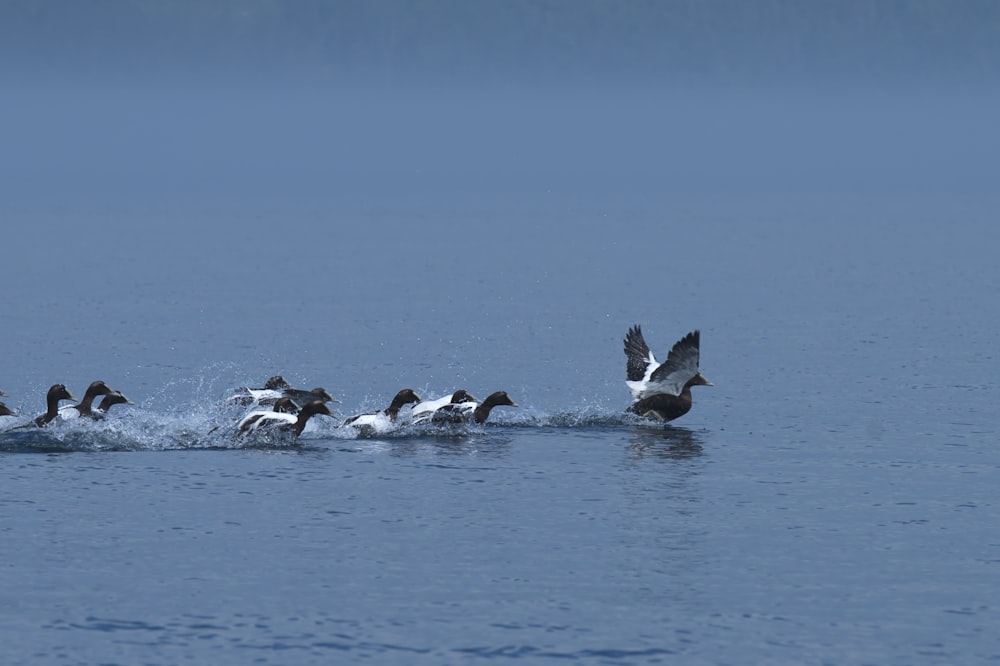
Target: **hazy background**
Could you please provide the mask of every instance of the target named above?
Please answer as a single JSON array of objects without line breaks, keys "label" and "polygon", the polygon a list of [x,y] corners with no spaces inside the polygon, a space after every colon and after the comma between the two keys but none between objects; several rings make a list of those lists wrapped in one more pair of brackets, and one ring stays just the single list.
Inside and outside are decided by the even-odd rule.
[{"label": "hazy background", "polygon": [[[988,259],[1000,175],[999,4],[992,2],[613,2],[554,0],[495,2],[72,1],[0,3],[0,210],[3,256],[0,275],[7,305],[0,337],[9,360],[2,388],[34,396],[57,379],[82,385],[124,363],[138,392],[163,383],[161,364],[186,377],[213,362],[235,363],[246,382],[281,370],[316,383],[357,372],[377,395],[395,391],[399,382],[442,389],[474,365],[486,383],[517,381],[551,364],[553,386],[573,359],[587,359],[611,405],[623,400],[620,339],[628,325],[641,320],[663,348],[690,328],[702,326],[721,366],[748,353],[739,308],[758,318],[760,355],[789,346],[777,336],[787,316],[812,316],[875,330],[874,317],[921,318],[922,284],[950,271],[968,275],[969,294],[991,293],[996,284],[979,269]],[[822,296],[834,280],[859,280],[856,299],[825,309]],[[395,359],[418,373],[373,377],[387,340]],[[791,283],[814,287],[799,303],[781,295]],[[503,339],[503,363],[481,363],[496,338]],[[960,321],[989,309],[973,299]],[[428,346],[455,352],[438,360],[426,358]],[[857,278],[860,266],[879,277]]]},{"label": "hazy background", "polygon": [[498,2],[431,1],[281,2],[267,0],[42,2],[11,0],[0,5],[0,73],[4,138],[0,174],[4,197],[17,196],[279,195],[364,196],[569,193],[575,196],[639,195],[692,191],[989,191],[996,185],[998,134],[993,128],[1000,77],[1000,7],[989,1],[840,2],[830,3],[702,1],[622,2],[554,0]]},{"label": "hazy background", "polygon": [[997,82],[998,10],[989,0],[884,2],[797,3],[789,1],[685,0],[610,2],[602,0],[513,0],[509,2],[465,2],[458,0],[299,1],[241,0],[159,2],[155,0],[99,0],[69,1],[9,0],[3,4],[1,32],[6,67],[29,78],[45,73],[70,77],[232,76],[249,80],[265,78],[333,83],[346,80],[391,86],[439,84],[607,86],[610,81],[646,87],[716,84],[745,86],[832,83],[881,85],[978,85]]}]

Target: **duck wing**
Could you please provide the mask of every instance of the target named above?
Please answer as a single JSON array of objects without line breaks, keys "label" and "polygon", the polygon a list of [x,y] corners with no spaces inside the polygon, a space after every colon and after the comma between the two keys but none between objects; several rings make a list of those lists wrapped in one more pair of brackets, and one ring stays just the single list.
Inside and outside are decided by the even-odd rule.
[{"label": "duck wing", "polygon": [[432,400],[426,400],[414,405],[411,412],[412,416],[430,413],[438,410],[451,403],[452,397],[453,394],[448,394],[438,399]]},{"label": "duck wing", "polygon": [[646,378],[647,370],[650,365],[656,365],[656,361],[644,339],[639,325],[634,325],[628,332],[624,340],[624,351],[627,357],[627,381],[642,381]]},{"label": "duck wing", "polygon": [[651,372],[647,388],[647,395],[651,393],[666,393],[672,395],[679,395],[687,382],[698,374],[699,368],[700,346],[700,332],[696,330],[689,333],[675,344],[669,353],[666,361]]},{"label": "duck wing", "polygon": [[367,425],[372,425],[381,413],[380,411],[372,411],[349,417],[343,421],[342,425],[354,425],[358,426]]}]

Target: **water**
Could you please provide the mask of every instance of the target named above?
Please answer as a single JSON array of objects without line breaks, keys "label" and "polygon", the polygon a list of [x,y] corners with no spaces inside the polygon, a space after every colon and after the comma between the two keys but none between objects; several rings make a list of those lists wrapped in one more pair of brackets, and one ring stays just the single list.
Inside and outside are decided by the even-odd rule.
[{"label": "water", "polygon": [[[561,157],[560,113],[523,114],[521,147],[542,144],[525,177],[501,138],[476,147],[495,157],[460,166],[476,152],[440,124],[402,149],[380,148],[400,160],[382,169],[371,155],[361,158],[369,191],[317,190],[326,162],[283,180],[268,166],[237,168],[253,146],[231,159],[207,131],[203,151],[177,152],[163,170],[134,176],[136,189],[117,197],[127,158],[113,151],[104,174],[84,174],[82,157],[66,153],[62,168],[86,176],[85,192],[72,192],[72,177],[52,176],[59,192],[13,191],[0,204],[4,221],[0,387],[24,416],[42,412],[47,386],[64,381],[75,394],[100,377],[138,404],[116,407],[107,420],[40,432],[0,431],[0,620],[3,664],[148,663],[469,663],[510,659],[596,663],[969,663],[1000,658],[997,402],[997,201],[981,168],[986,108],[944,142],[933,138],[904,155],[865,161],[865,146],[893,147],[933,126],[918,115],[897,126],[886,109],[874,109],[849,145],[817,138],[808,150],[781,142],[757,175],[753,152],[770,143],[747,128],[748,145],[713,144],[722,172],[676,190],[652,188],[654,176],[612,159],[629,151],[598,138],[593,161],[582,146]],[[295,443],[237,443],[228,429],[240,415],[222,402],[239,385],[258,385],[277,372],[299,386],[324,386],[341,399],[342,416],[383,406],[404,385],[433,398],[460,387],[481,395],[504,388],[521,407],[496,409],[486,425],[445,431],[406,430],[366,441],[325,420]],[[716,386],[695,389],[695,409],[666,429],[627,419],[622,336],[636,322],[660,356],[689,329],[702,330],[702,371]],[[216,156],[223,168],[198,190],[169,169],[196,165],[198,155]],[[891,187],[857,187],[853,167],[873,178],[891,166]],[[663,119],[651,110],[633,127],[612,113],[631,138]],[[448,141],[444,157],[418,169],[435,138]],[[796,159],[837,144],[834,161]],[[781,178],[811,167],[819,172],[778,188]],[[771,140],[780,135],[781,116],[762,127]],[[331,166],[348,171],[352,157],[336,155]],[[635,142],[645,168],[656,161]],[[753,174],[745,190],[730,185]]]}]

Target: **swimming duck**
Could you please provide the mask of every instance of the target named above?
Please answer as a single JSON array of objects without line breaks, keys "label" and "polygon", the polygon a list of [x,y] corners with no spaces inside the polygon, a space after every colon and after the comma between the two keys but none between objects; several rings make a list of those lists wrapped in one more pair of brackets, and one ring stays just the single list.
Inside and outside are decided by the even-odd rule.
[{"label": "swimming duck", "polygon": [[282,397],[276,400],[270,409],[264,410],[257,410],[247,413],[240,422],[241,424],[250,419],[258,415],[266,415],[274,412],[290,414],[296,414],[300,411],[298,406],[290,398]]},{"label": "swimming duck", "polygon": [[268,379],[263,388],[242,388],[239,393],[227,399],[227,403],[242,405],[272,405],[278,399],[284,397],[291,398],[300,407],[308,402],[315,400],[339,403],[340,401],[335,398],[323,387],[318,387],[310,390],[293,388],[280,374]]},{"label": "swimming duck", "polygon": [[113,391],[106,394],[96,409],[91,415],[92,418],[99,420],[107,413],[111,406],[118,404],[135,404],[119,391]]},{"label": "swimming duck", "polygon": [[407,388],[397,392],[390,405],[386,409],[348,417],[342,425],[349,425],[366,431],[373,430],[380,423],[387,424],[396,421],[400,411],[404,405],[412,403],[421,403],[421,398],[411,389]]},{"label": "swimming duck", "polygon": [[37,417],[30,423],[25,425],[33,425],[39,427],[44,427],[59,415],[59,402],[63,400],[76,400],[63,384],[56,384],[51,386],[47,393],[46,399],[47,405],[47,412]]},{"label": "swimming duck", "polygon": [[281,397],[280,390],[292,387],[280,374],[269,378],[265,383],[264,388],[250,388],[244,387],[238,390],[236,394],[227,399],[228,404],[250,405],[255,403],[260,404],[261,400],[265,400],[272,404],[277,398]]},{"label": "swimming duck", "polygon": [[82,400],[78,404],[65,406],[59,408],[59,416],[63,419],[73,419],[82,416],[93,417],[92,405],[97,396],[106,396],[113,391],[104,381],[96,380],[89,385]]},{"label": "swimming duck", "polygon": [[459,404],[473,402],[478,402],[477,398],[462,388],[452,393],[441,398],[429,401],[423,401],[413,407],[411,414],[413,418],[434,412],[449,404]]},{"label": "swimming duck", "polygon": [[[319,414],[334,417],[332,412],[323,400],[313,400],[305,405],[299,410],[297,415],[283,411],[276,411],[254,412],[243,418],[237,426],[237,436],[242,437],[261,431],[291,431],[296,436],[300,435],[309,419],[313,416]],[[281,403],[280,409],[296,408],[294,401],[287,399],[289,403]]]},{"label": "swimming duck", "polygon": [[699,372],[700,332],[696,330],[687,334],[673,346],[664,364],[658,363],[645,342],[639,325],[635,325],[628,331],[624,341],[624,351],[627,357],[627,384],[635,401],[627,411],[663,422],[671,421],[687,413],[692,407],[691,387],[697,385],[714,386]]},{"label": "swimming duck", "polygon": [[472,422],[480,424],[486,421],[492,409],[497,406],[508,406],[517,407],[505,391],[498,391],[491,394],[481,403],[470,401],[459,403],[449,403],[430,413],[425,413],[414,419],[415,424],[431,422],[440,424],[447,423],[468,423]]}]

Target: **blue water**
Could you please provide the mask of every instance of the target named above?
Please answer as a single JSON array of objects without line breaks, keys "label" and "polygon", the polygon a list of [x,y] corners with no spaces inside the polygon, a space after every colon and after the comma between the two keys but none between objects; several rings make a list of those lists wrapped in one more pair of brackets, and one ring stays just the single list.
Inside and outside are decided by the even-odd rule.
[{"label": "blue water", "polygon": [[[145,188],[114,187],[127,158],[114,152],[103,175],[87,175],[82,157],[66,152],[56,193],[22,191],[0,200],[3,234],[0,387],[23,416],[42,413],[47,386],[62,381],[76,394],[100,377],[138,404],[114,408],[107,421],[0,434],[0,662],[7,664],[332,663],[470,663],[488,661],[725,664],[729,663],[950,664],[1000,659],[1000,535],[996,353],[1000,340],[997,198],[983,184],[985,109],[978,120],[892,158],[876,150],[889,127],[913,139],[933,124],[874,110],[874,124],[822,160],[800,145],[778,144],[757,174],[753,155],[769,143],[746,126],[747,145],[710,144],[723,167],[696,187],[656,189],[654,175],[613,159],[633,151],[655,164],[641,142],[613,149],[608,141],[558,157],[570,134],[553,111],[519,119],[529,175],[515,169],[517,150],[490,143],[477,162],[465,129],[435,129],[402,148],[380,148],[397,162],[360,159],[370,190],[295,193],[295,183],[321,178],[325,163],[278,183],[271,164],[239,167],[253,147],[227,161],[220,138],[179,148],[163,172],[135,176]],[[232,390],[278,373],[300,386],[324,386],[341,399],[341,416],[381,407],[405,385],[433,398],[462,387],[482,396],[503,388],[520,406],[496,409],[487,424],[445,431],[407,430],[366,441],[324,420],[295,443],[236,442],[228,429],[241,415],[223,403]],[[701,369],[716,386],[696,388],[694,410],[664,429],[627,418],[622,336],[636,322],[660,356],[689,329],[702,331]],[[206,166],[204,192],[161,176],[206,156],[222,160],[218,177]],[[424,172],[414,151],[430,151],[436,139],[453,141]],[[782,179],[801,169],[813,187]],[[89,192],[69,192],[77,169]],[[636,133],[663,119],[649,111]],[[712,136],[712,118],[690,130]],[[330,157],[346,172],[351,156]],[[0,430],[25,420],[0,418]],[[232,179],[248,179],[238,197]]]}]

